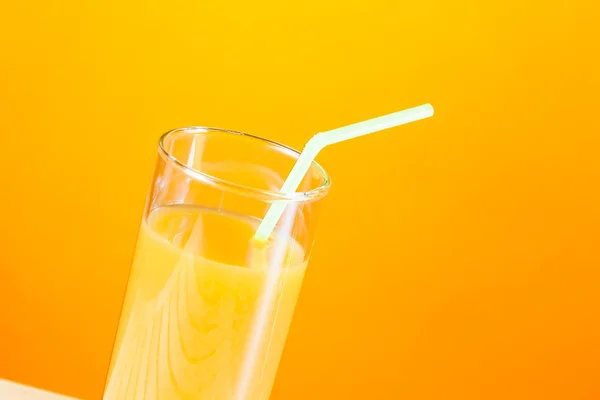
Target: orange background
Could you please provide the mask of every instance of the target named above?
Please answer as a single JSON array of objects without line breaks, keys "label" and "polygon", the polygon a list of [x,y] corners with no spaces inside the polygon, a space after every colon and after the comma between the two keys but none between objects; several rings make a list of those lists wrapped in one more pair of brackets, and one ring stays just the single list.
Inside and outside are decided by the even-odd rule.
[{"label": "orange background", "polygon": [[594,1],[376,0],[297,1],[148,1],[144,2],[59,0],[3,3],[0,15],[0,113],[2,117],[0,285],[0,377],[94,400],[101,394],[159,134],[171,128],[197,124],[245,130],[298,147],[313,133],[430,101],[436,108],[435,118],[328,149],[318,158],[334,179],[317,242],[273,393],[273,399],[599,399],[600,393],[600,139],[599,10]]}]

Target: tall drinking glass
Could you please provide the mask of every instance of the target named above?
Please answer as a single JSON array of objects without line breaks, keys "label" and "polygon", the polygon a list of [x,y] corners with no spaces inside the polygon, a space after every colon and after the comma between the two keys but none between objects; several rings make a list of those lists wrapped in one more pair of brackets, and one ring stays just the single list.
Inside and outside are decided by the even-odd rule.
[{"label": "tall drinking glass", "polygon": [[[284,195],[279,190],[299,155],[297,151],[277,143],[247,134],[212,128],[192,127],[169,131],[159,140],[158,157],[144,212],[104,394],[104,400],[237,399],[268,399],[273,383],[315,236],[315,224],[320,204],[330,187],[327,173],[314,161],[296,194]],[[254,231],[273,202],[286,202],[286,210],[268,241],[260,244],[253,239]]]}]

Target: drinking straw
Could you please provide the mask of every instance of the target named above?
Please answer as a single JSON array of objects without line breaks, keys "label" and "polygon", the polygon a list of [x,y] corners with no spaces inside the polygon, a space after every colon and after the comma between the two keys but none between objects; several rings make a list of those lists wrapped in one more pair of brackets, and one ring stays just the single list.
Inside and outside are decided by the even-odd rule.
[{"label": "drinking straw", "polygon": [[[426,104],[393,113],[317,134],[308,141],[280,190],[284,194],[290,196],[294,194],[317,154],[326,146],[369,134],[375,132],[431,117],[434,113],[433,107],[429,104]],[[260,242],[267,241],[286,207],[287,200],[274,202],[270,207],[255,234],[255,239]]]}]

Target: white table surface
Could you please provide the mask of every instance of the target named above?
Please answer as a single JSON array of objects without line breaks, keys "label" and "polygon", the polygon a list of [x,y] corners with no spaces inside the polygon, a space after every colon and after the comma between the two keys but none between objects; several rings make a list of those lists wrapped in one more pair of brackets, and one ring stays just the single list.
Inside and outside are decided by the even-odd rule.
[{"label": "white table surface", "polygon": [[3,400],[76,400],[76,399],[62,395],[52,393],[20,384],[0,379],[0,399]]}]

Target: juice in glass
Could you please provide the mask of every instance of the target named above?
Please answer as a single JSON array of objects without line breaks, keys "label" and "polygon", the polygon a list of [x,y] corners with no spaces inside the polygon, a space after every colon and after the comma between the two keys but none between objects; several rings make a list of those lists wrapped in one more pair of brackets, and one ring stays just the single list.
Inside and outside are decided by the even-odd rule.
[{"label": "juice in glass", "polygon": [[[279,195],[264,188],[279,185],[297,153],[279,145],[253,137],[241,136],[253,150],[261,149],[265,153],[246,156],[240,163],[212,163],[209,146],[217,147],[224,140],[231,151],[230,132],[182,132],[170,138],[185,141],[179,146],[195,152],[200,137],[202,144],[202,158],[197,154],[183,159],[185,166],[170,165],[169,155],[177,154],[176,142],[160,157],[141,226],[114,348],[104,396],[105,400],[239,399],[268,399],[273,383],[305,272],[312,240],[314,206],[323,193],[304,195],[290,201],[289,211],[266,244],[258,244],[253,238],[262,215],[273,201],[281,201]],[[314,176],[305,184],[323,191],[328,182],[323,170],[315,164]],[[161,146],[168,146],[164,137]],[[238,181],[232,181],[237,172]]]}]

